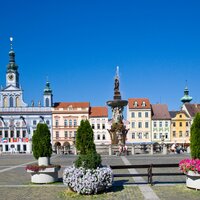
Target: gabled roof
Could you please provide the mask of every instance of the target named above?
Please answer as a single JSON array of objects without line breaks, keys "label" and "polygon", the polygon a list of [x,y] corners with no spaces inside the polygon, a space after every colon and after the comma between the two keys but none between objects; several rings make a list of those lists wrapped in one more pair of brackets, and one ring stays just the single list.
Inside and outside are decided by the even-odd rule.
[{"label": "gabled roof", "polygon": [[129,98],[128,101],[128,105],[129,109],[149,109],[151,108],[149,99],[147,98]]},{"label": "gabled roof", "polygon": [[188,114],[184,111],[182,110],[180,111],[169,111],[171,118],[175,118],[177,114],[181,114],[182,113],[186,115],[186,117],[190,118],[189,117]]},{"label": "gabled roof", "polygon": [[90,104],[89,102],[57,102],[54,104],[54,108],[66,108],[70,107],[75,108],[89,108]]},{"label": "gabled roof", "polygon": [[2,89],[1,91],[21,91],[21,89],[17,87],[12,85],[8,85],[8,86]]},{"label": "gabled roof", "polygon": [[200,104],[193,104],[188,103],[184,104],[190,116],[193,117],[198,113],[200,112]]},{"label": "gabled roof", "polygon": [[152,110],[153,114],[152,119],[155,120],[170,120],[171,118],[170,114],[168,110],[168,106],[165,104],[156,104],[152,105]]},{"label": "gabled roof", "polygon": [[108,111],[107,107],[91,107],[90,110],[90,115],[89,113],[90,117],[108,117]]}]

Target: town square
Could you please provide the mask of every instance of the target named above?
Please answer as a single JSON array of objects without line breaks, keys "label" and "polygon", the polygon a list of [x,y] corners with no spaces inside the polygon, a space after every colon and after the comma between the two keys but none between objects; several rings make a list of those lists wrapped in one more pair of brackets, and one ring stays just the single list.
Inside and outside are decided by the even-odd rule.
[{"label": "town square", "polygon": [[200,19],[199,2],[176,1],[125,1],[59,0],[27,1],[23,0],[15,1],[6,2],[0,1],[0,28],[0,139],[0,199],[42,199],[138,199],[152,200],[167,199],[188,199],[195,200],[200,198],[200,97],[199,93],[200,51],[199,28],[198,24]]}]

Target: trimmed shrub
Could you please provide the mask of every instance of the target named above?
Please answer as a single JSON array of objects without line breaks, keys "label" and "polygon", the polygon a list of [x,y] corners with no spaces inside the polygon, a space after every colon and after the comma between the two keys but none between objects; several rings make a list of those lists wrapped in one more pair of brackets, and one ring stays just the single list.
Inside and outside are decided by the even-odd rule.
[{"label": "trimmed shrub", "polygon": [[101,166],[101,156],[95,152],[90,152],[92,153],[89,153],[85,155],[80,155],[76,161],[75,162],[75,166],[78,167],[82,167],[86,169],[96,169],[96,168]]},{"label": "trimmed shrub", "polygon": [[197,113],[195,117],[192,125],[191,128],[190,144],[191,150],[191,157],[194,159],[200,159],[200,113]]},{"label": "trimmed shrub", "polygon": [[37,129],[34,132],[32,139],[33,154],[36,159],[38,159],[40,157],[51,157],[52,151],[51,139],[51,135],[47,125],[45,124],[40,123],[37,125]]}]

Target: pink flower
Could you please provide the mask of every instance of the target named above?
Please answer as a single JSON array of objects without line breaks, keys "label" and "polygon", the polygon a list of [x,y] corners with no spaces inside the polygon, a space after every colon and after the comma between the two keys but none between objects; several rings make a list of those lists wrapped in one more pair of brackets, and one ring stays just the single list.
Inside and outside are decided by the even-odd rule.
[{"label": "pink flower", "polygon": [[192,171],[196,172],[194,173],[199,173],[200,175],[200,160],[198,159],[183,159],[185,160],[181,160],[179,163],[179,169],[184,173],[186,173],[191,170]]}]

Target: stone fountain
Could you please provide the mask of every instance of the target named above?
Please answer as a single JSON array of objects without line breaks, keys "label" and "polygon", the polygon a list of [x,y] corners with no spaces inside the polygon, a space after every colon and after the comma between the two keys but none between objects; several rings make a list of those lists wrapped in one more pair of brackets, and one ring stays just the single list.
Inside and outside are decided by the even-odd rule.
[{"label": "stone fountain", "polygon": [[128,102],[127,100],[123,100],[121,99],[121,95],[119,89],[119,67],[117,67],[114,86],[114,95],[113,100],[107,101],[107,105],[111,107],[112,111],[112,122],[111,129],[108,129],[111,139],[111,144],[114,145],[118,145],[123,146],[125,145],[126,137],[128,130],[128,128],[127,130],[124,124],[123,115],[123,113],[124,107],[127,106]]}]

